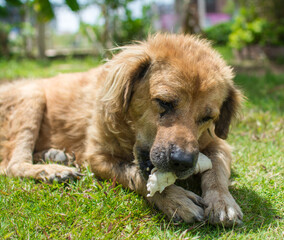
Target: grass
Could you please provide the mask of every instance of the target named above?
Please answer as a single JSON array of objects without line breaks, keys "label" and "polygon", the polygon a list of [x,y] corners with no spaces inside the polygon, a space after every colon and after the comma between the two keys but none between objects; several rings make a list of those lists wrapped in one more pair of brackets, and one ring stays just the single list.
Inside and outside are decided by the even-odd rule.
[{"label": "grass", "polygon": [[[284,74],[276,75],[269,73],[260,76],[253,73],[246,75],[239,73],[236,77],[235,81],[243,90],[248,99],[245,103],[241,120],[233,128],[228,141],[235,147],[231,191],[243,210],[244,216],[244,222],[242,226],[229,229],[211,226],[206,223],[198,223],[191,225],[184,224],[176,225],[164,218],[162,214],[147,204],[143,198],[110,182],[99,182],[86,169],[86,175],[79,181],[64,185],[56,183],[52,185],[44,183],[38,183],[31,179],[8,178],[0,175],[0,239],[199,239],[283,239],[284,235],[283,212],[284,186],[283,172],[284,132],[283,128],[284,96],[283,90]],[[18,62],[14,60],[0,62],[0,80],[10,80],[21,77],[31,77],[50,76],[59,72],[85,70],[97,64],[96,60],[90,58],[85,61],[71,59],[67,61],[60,60],[49,62],[24,61]]]},{"label": "grass", "polygon": [[225,46],[215,46],[215,48],[223,57],[225,61],[230,62],[233,58],[233,53],[232,49]]},{"label": "grass", "polygon": [[96,58],[92,57],[88,57],[84,59],[76,59],[72,58],[62,59],[52,60],[54,61],[46,60],[12,59],[8,61],[0,58],[0,80],[10,80],[28,78],[39,78],[50,77],[62,73],[75,72],[86,71],[93,67],[98,65],[100,61]]}]

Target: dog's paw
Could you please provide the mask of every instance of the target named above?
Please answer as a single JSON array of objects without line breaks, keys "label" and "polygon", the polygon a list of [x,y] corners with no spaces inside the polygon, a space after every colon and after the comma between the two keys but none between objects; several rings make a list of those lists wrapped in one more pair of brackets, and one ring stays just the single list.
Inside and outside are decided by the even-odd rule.
[{"label": "dog's paw", "polygon": [[240,208],[230,193],[225,194],[221,194],[218,192],[208,192],[204,197],[204,201],[207,206],[205,210],[205,217],[208,218],[209,222],[214,225],[221,225],[227,227],[231,227],[235,225],[241,225],[242,223],[243,214]]},{"label": "dog's paw", "polygon": [[44,163],[49,162],[60,164],[68,166],[76,166],[76,158],[74,153],[70,154],[62,150],[52,148],[45,151],[36,153],[33,156],[33,161],[35,164],[40,163],[40,164]]},{"label": "dog's paw", "polygon": [[183,222],[191,223],[195,221],[202,221],[204,218],[204,212],[203,208],[204,204],[202,198],[192,192],[186,190],[180,187],[175,185],[171,185],[165,189],[162,193],[157,193],[152,197],[148,198],[150,202],[152,202],[171,219],[176,222],[185,221]]},{"label": "dog's paw", "polygon": [[42,170],[38,173],[36,178],[43,181],[50,182],[56,181],[62,183],[60,182],[65,182],[71,180],[79,179],[79,178],[84,175],[80,173],[78,169],[64,166],[59,165],[55,164],[50,164],[46,165],[42,165]]}]

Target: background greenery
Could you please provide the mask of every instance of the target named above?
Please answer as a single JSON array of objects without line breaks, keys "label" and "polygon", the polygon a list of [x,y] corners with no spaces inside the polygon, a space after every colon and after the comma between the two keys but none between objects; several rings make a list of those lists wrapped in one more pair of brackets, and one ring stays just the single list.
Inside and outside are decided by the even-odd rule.
[{"label": "background greenery", "polygon": [[[62,47],[71,54],[76,49],[82,51],[87,49],[94,54],[107,56],[105,49],[128,43],[133,40],[141,40],[146,38],[148,34],[159,30],[157,21],[161,16],[162,8],[158,11],[155,1],[141,1],[143,6],[139,16],[131,11],[130,5],[139,0],[64,0],[60,1],[44,0],[5,0],[0,3],[0,57],[20,56],[44,58],[50,56],[47,50],[54,50],[57,56],[62,54]],[[223,11],[231,17],[231,21],[215,25],[206,29],[201,27],[196,19],[198,8],[197,0],[172,0],[171,11],[166,14],[174,15],[176,26],[170,31],[202,34],[213,41],[217,45],[227,45],[234,49],[239,58],[265,58],[276,59],[281,58],[284,62],[284,0],[230,0],[222,1]],[[53,20],[57,17],[55,15],[56,9],[66,6],[74,12],[80,20],[80,29],[75,33],[56,33]],[[80,16],[87,7],[95,7],[99,10],[100,14],[94,24],[85,23]],[[11,38],[11,32],[18,33]],[[216,2],[207,0],[206,4]],[[15,14],[14,18],[9,17]]]},{"label": "background greenery", "polygon": [[[283,202],[284,196],[283,177],[284,107],[284,97],[283,90],[284,74],[274,74],[267,69],[263,72],[251,71],[249,75],[238,71],[235,80],[237,85],[241,87],[247,97],[241,119],[233,128],[228,140],[234,147],[234,157],[231,192],[243,210],[244,216],[244,222],[242,226],[229,229],[211,226],[204,222],[191,225],[185,224],[175,225],[151,206],[141,197],[110,182],[98,182],[87,169],[86,175],[79,181],[67,185],[38,183],[30,179],[9,178],[4,176],[0,176],[0,239],[200,239],[283,239],[283,215],[284,211]],[[71,58],[66,60],[46,61],[25,60],[21,61],[11,60],[0,60],[0,80],[5,81],[25,77],[46,77],[65,72],[86,70],[98,64],[99,60],[90,57],[84,60]],[[219,46],[218,50],[225,54],[225,58],[230,61],[232,56],[230,49]]]}]

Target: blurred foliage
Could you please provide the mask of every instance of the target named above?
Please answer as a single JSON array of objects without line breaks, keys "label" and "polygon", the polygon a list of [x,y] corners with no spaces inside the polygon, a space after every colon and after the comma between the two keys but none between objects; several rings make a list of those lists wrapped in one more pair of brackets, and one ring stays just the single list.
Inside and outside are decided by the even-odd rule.
[{"label": "blurred foliage", "polygon": [[[265,32],[263,36],[263,40],[266,45],[279,46],[284,46],[284,19],[281,19],[280,21],[272,23],[270,22],[267,23],[267,27]],[[284,16],[284,11],[283,14]]]},{"label": "blurred foliage", "polygon": [[229,37],[229,36],[232,32],[232,24],[234,24],[230,21],[228,22],[226,22],[215,25],[209,28],[204,31],[205,36],[210,40],[212,40],[215,45],[225,45],[228,43]]},{"label": "blurred foliage", "polygon": [[151,9],[150,5],[144,5],[142,11],[142,17],[134,17],[131,10],[129,8],[129,3],[134,0],[121,0],[119,1],[92,1],[96,4],[101,8],[102,12],[97,22],[101,24],[87,24],[83,22],[80,23],[80,29],[81,33],[86,36],[91,43],[98,46],[102,51],[102,52],[109,48],[113,47],[113,44],[117,45],[121,45],[129,43],[130,41],[134,39],[138,40],[147,37],[150,30],[151,23],[154,16],[151,15]]},{"label": "blurred foliage", "polygon": [[[54,18],[54,12],[53,5],[54,1],[50,0],[5,0],[6,3],[5,6],[0,6],[0,16],[5,16],[6,13],[7,15],[7,8],[8,6],[12,6],[22,8],[26,6],[32,7],[37,14],[38,21],[47,22]],[[77,0],[65,0],[66,5],[73,11],[78,11],[80,8]]]},{"label": "blurred foliage", "polygon": [[232,26],[232,32],[229,37],[229,45],[234,48],[239,49],[240,49],[248,45],[258,44],[263,43],[263,35],[266,30],[267,26],[267,22],[265,19],[258,17],[255,13],[253,9],[240,8],[240,14],[236,17],[234,22]]},{"label": "blurred foliage", "polygon": [[228,14],[230,15],[234,15],[234,14],[236,10],[236,5],[234,0],[227,0],[222,10],[223,12]]},{"label": "blurred foliage", "polygon": [[116,22],[119,27],[114,29],[114,33],[113,38],[114,42],[119,45],[124,44],[128,42],[133,39],[140,40],[144,38],[149,34],[151,23],[152,18],[150,12],[150,6],[148,5],[143,6],[142,15],[140,18],[134,18],[131,11],[130,11],[126,5],[124,6],[125,12],[125,16],[126,17],[122,18],[118,15],[115,16],[114,21],[115,22]]},{"label": "blurred foliage", "polygon": [[38,20],[42,22],[47,22],[54,18],[54,12],[50,1],[48,0],[34,0],[32,3],[32,5],[37,15]]},{"label": "blurred foliage", "polygon": [[[80,31],[93,44],[94,48],[99,50],[101,52],[113,47],[113,45],[121,45],[127,43],[131,40],[135,39],[139,40],[144,38],[148,35],[151,24],[153,18],[150,5],[143,6],[141,17],[137,17],[133,15],[128,5],[135,0],[87,0],[78,4],[79,0],[65,0],[65,4],[73,11],[77,11],[88,7],[95,4],[101,11],[97,24],[88,24],[81,22]],[[17,39],[14,39],[12,45],[12,49],[22,54],[23,52],[27,56],[33,56],[35,52],[33,45],[37,45],[39,48],[39,39],[44,39],[43,35],[41,38],[35,36],[40,36],[39,31],[36,26],[42,25],[37,23],[44,23],[48,22],[54,18],[54,8],[63,4],[52,0],[6,0],[4,5],[0,7],[0,13],[2,17],[8,21],[11,21],[4,15],[12,13],[17,15],[17,22],[13,22],[12,24],[17,33]],[[6,39],[8,42],[8,38],[2,38]]]},{"label": "blurred foliage", "polygon": [[5,17],[7,16],[7,11],[6,7],[0,5],[0,16]]},{"label": "blurred foliage", "polygon": [[[64,3],[58,3],[52,0],[5,0],[0,7],[0,18],[4,20],[4,22],[8,22],[10,27],[8,32],[5,30],[6,28],[1,27],[0,32],[1,41],[0,54],[6,56],[11,55],[11,50],[17,52],[17,54],[23,54],[28,57],[34,56],[34,46],[38,46],[38,52],[45,52],[45,44],[39,44],[44,42],[45,36],[45,30],[40,31],[39,29],[43,29],[44,27],[40,28],[36,26],[44,26],[44,23],[48,22],[55,17],[54,12],[54,7],[60,5],[65,4],[73,11],[78,11],[80,8],[77,0],[65,0]],[[14,37],[12,40],[8,37],[11,30],[15,32]]]},{"label": "blurred foliage", "polygon": [[236,17],[234,22],[232,26],[232,32],[229,37],[229,45],[234,48],[238,49],[242,49],[246,46],[252,45],[273,46],[284,46],[284,16],[283,12],[284,6],[284,0],[273,0],[269,1],[263,0],[240,0],[236,2],[240,5],[239,13]]},{"label": "blurred foliage", "polygon": [[222,56],[225,61],[230,64],[233,64],[234,57],[233,53],[232,48],[229,47],[225,45],[216,45],[218,46],[214,46],[214,50],[215,48]]},{"label": "blurred foliage", "polygon": [[264,0],[234,0],[242,7],[244,7],[249,9],[253,9],[256,15],[265,19],[273,22],[278,21],[282,19],[283,21],[284,17],[283,11],[284,7],[284,1],[282,0],[268,0],[270,1]]},{"label": "blurred foliage", "polygon": [[68,6],[69,6],[72,11],[77,11],[81,8],[80,7],[77,1],[77,0],[65,0],[65,1],[67,5]]}]

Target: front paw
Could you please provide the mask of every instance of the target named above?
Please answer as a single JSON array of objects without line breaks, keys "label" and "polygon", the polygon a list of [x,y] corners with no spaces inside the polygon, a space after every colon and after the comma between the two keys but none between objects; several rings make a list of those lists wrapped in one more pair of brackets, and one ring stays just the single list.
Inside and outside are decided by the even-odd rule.
[{"label": "front paw", "polygon": [[204,218],[204,211],[203,209],[204,203],[201,197],[176,185],[171,185],[165,189],[162,193],[155,193],[154,197],[149,197],[148,200],[153,203],[171,219],[176,222],[185,221],[183,222],[191,223],[195,221],[202,221]]},{"label": "front paw", "polygon": [[230,193],[223,194],[216,191],[211,191],[213,192],[208,192],[204,197],[205,205],[206,203],[207,207],[205,210],[205,217],[208,218],[209,222],[214,225],[221,225],[227,227],[229,227],[242,224],[243,213],[242,212],[240,208]]},{"label": "front paw", "polygon": [[46,182],[52,182],[56,181],[60,183],[63,182],[69,181],[70,180],[79,179],[79,178],[84,175],[80,173],[78,169],[64,166],[55,164],[48,164],[44,165],[34,165],[40,167],[38,170],[40,170],[39,171],[35,178]]}]

